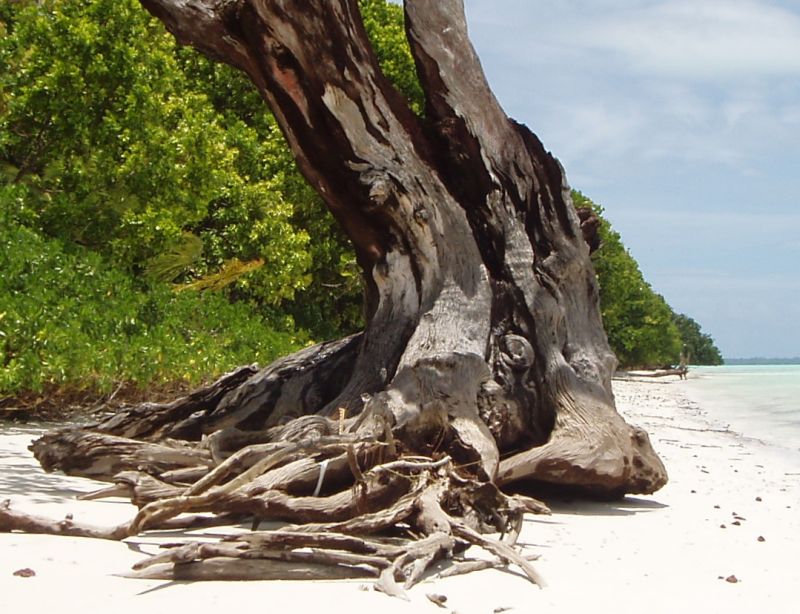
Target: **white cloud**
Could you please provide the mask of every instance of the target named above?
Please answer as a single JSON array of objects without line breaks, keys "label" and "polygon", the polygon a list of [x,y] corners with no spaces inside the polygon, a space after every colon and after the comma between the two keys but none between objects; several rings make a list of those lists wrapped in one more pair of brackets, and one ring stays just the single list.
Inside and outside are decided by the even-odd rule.
[{"label": "white cloud", "polygon": [[699,88],[688,87],[680,82],[650,81],[626,88],[608,88],[586,81],[587,91],[542,105],[546,110],[535,115],[532,125],[563,160],[569,170],[591,165],[613,168],[622,164],[675,161],[716,165],[748,175],[760,173],[761,155],[765,149],[794,145],[800,137],[800,122],[790,123],[792,109],[783,114],[776,112],[769,102],[750,91],[729,91],[713,96]]},{"label": "white cloud", "polygon": [[574,37],[576,44],[619,54],[631,65],[644,72],[675,76],[709,79],[722,78],[740,78],[744,75],[800,75],[800,16],[770,2],[749,0],[671,0],[627,9],[620,7],[615,11],[606,11],[601,16],[575,24]]},{"label": "white cloud", "polygon": [[[596,152],[602,150],[605,156],[624,156],[629,154],[632,146],[638,140],[638,136],[646,127],[647,121],[637,104],[626,104],[622,101],[613,101],[606,98],[587,98],[570,101],[560,106],[558,112],[568,120],[555,127],[555,132],[563,134],[558,140],[566,145],[556,154],[568,158],[581,158],[595,156]],[[571,138],[571,135],[580,135],[579,138]]]},{"label": "white cloud", "polygon": [[[679,310],[684,311],[712,330],[729,354],[786,355],[789,346],[800,347],[800,329],[787,333],[787,304],[797,320],[800,298],[796,264],[800,258],[796,236],[800,224],[796,196],[800,191],[800,8],[798,0],[543,0],[466,0],[472,35],[493,88],[509,114],[526,123],[562,161],[572,184],[606,206],[607,213],[653,285]],[[700,266],[711,269],[708,275],[692,275]]]},{"label": "white cloud", "polygon": [[598,0],[589,4],[572,0],[550,3],[539,0],[503,0],[502,9],[487,0],[468,0],[468,14],[493,87],[510,114],[527,123],[562,160],[573,177],[610,177],[614,166],[638,162],[716,165],[748,177],[763,174],[769,157],[782,150],[794,150],[800,137],[800,109],[798,102],[800,67],[800,12],[781,8],[772,0]]}]

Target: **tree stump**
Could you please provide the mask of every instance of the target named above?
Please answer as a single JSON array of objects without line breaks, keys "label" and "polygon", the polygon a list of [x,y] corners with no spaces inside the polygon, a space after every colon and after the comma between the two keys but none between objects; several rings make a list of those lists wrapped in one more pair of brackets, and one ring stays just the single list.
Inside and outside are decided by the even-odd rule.
[{"label": "tree stump", "polygon": [[[361,334],[308,348],[261,369],[245,366],[190,396],[168,404],[144,404],[85,429],[51,433],[32,447],[46,468],[105,478],[143,507],[124,533],[153,529],[186,511],[279,519],[295,525],[284,537],[312,547],[319,532],[363,537],[402,526],[421,537],[415,550],[398,556],[389,542],[329,546],[325,556],[305,558],[268,538],[236,541],[210,546],[185,546],[141,567],[150,571],[166,562],[173,576],[207,577],[230,564],[231,575],[272,577],[318,563],[378,577],[382,590],[401,595],[400,581],[413,584],[435,559],[456,554],[461,543],[480,544],[540,582],[529,562],[507,543],[482,536],[488,529],[510,534],[524,511],[545,510],[538,502],[503,495],[497,487],[525,481],[575,488],[606,496],[655,492],[668,477],[644,430],[627,425],[615,410],[610,380],[616,365],[600,321],[597,280],[588,254],[595,237],[590,216],[575,212],[563,168],[528,128],[508,118],[490,89],[469,38],[462,0],[405,0],[406,31],[426,98],[424,117],[418,117],[382,73],[364,30],[356,0],[309,0],[301,9],[279,0],[141,0],[180,41],[246,72],[278,120],[302,172],[352,241],[364,277],[366,328]],[[187,454],[176,440],[192,442],[196,455]]]}]

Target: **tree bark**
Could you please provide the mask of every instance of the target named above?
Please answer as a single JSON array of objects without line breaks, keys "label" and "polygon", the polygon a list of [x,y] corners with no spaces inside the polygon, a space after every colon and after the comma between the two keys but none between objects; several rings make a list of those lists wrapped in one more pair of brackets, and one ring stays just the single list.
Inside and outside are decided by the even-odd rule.
[{"label": "tree bark", "polygon": [[[225,427],[263,433],[263,441],[302,436],[310,427],[336,431],[341,409],[347,416],[337,428],[363,436],[388,436],[406,452],[430,456],[446,453],[481,478],[503,484],[525,480],[583,488],[605,495],[654,492],[668,478],[644,431],[627,425],[616,411],[609,381],[616,365],[602,327],[595,274],[588,255],[592,222],[580,224],[562,167],[528,128],[508,118],[490,89],[468,35],[462,0],[405,0],[407,34],[427,99],[424,119],[416,116],[381,72],[361,21],[356,0],[310,0],[301,6],[279,0],[141,0],[180,41],[248,73],[273,112],[303,172],[352,241],[364,274],[366,330],[355,337],[311,348],[257,372],[237,372],[201,395],[168,405],[141,407],[96,427],[106,434],[156,439],[166,436],[196,439]],[[298,415],[319,418],[298,423]]]}]

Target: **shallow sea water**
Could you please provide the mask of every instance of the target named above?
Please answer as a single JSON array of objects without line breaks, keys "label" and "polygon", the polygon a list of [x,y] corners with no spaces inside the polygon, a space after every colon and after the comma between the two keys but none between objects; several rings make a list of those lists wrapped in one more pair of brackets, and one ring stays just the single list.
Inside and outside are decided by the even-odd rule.
[{"label": "shallow sea water", "polygon": [[728,365],[716,367],[691,367],[689,380],[684,383],[684,388],[689,398],[698,403],[712,420],[728,425],[732,430],[745,436],[759,439],[768,443],[800,452],[800,365]]}]

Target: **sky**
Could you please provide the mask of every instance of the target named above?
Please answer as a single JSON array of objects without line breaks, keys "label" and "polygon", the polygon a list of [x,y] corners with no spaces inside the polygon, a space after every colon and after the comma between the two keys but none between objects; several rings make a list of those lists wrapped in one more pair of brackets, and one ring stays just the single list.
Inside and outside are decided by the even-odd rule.
[{"label": "sky", "polygon": [[676,310],[692,317],[714,338],[724,357],[790,357],[800,355],[800,134],[800,2],[769,0],[465,0],[470,33],[492,88],[508,115],[528,125],[564,165],[570,184],[600,204],[654,289]]}]

